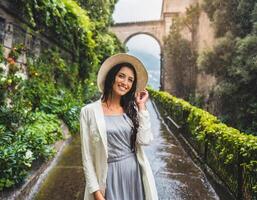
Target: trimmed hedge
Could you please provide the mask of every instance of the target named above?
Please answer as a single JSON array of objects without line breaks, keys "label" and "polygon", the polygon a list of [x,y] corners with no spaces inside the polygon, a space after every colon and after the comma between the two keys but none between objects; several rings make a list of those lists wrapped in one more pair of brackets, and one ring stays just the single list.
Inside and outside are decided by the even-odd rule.
[{"label": "trimmed hedge", "polygon": [[155,90],[148,88],[150,94],[161,110],[165,110],[171,118],[172,117],[182,128],[182,133],[198,153],[204,163],[205,162],[220,177],[232,193],[237,199],[257,199],[257,137],[252,135],[245,134],[234,128],[230,127],[223,123],[216,117],[209,113],[203,110],[191,105],[187,102],[181,99],[175,97],[166,92],[155,91]]}]

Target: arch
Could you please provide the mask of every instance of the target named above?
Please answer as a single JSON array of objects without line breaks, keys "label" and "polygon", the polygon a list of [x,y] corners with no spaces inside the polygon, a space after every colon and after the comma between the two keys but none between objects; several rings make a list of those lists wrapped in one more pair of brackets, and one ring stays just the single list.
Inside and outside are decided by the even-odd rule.
[{"label": "arch", "polygon": [[111,31],[114,32],[119,39],[122,43],[126,43],[129,38],[133,37],[133,36],[142,33],[140,34],[145,34],[150,36],[156,39],[158,42],[162,50],[163,43],[164,31],[164,24],[162,20],[157,20],[155,21],[133,22],[121,23],[113,24],[115,25],[111,27]]},{"label": "arch", "polygon": [[124,44],[125,44],[133,37],[140,34],[144,34],[149,36],[153,38],[159,44],[160,50],[160,89],[163,90],[164,82],[164,65],[163,67],[164,59],[164,44],[163,40],[164,34],[164,24],[162,20],[157,20],[159,21],[152,21],[138,22],[118,23],[111,27],[111,31],[115,33],[118,39]]},{"label": "arch", "polygon": [[[149,82],[155,89],[161,89],[162,87],[162,81],[163,75],[162,70],[163,72],[162,66],[163,60],[163,56],[162,52],[163,50],[159,40],[153,35],[151,33],[145,32],[139,31],[141,32],[137,32],[133,33],[126,38],[124,38],[123,44],[126,46],[130,46],[130,39],[131,40],[133,44],[129,50],[132,50],[133,53],[133,49],[137,50],[137,47],[139,51],[152,54],[158,56],[158,65],[152,65],[150,61],[150,63],[147,62],[148,59],[143,61],[149,64],[149,68],[151,66],[149,73],[150,73]],[[140,46],[137,42],[141,43],[142,40],[142,42],[145,40],[148,42],[144,44],[146,45],[149,44],[150,46],[154,45],[154,46],[157,51],[151,52],[153,53],[147,51],[147,48],[144,48],[144,45],[141,45],[141,49]],[[139,37],[138,40],[136,39],[138,35],[143,37]],[[133,37],[134,37],[136,41],[133,41]],[[159,78],[156,77],[157,73]],[[158,67],[158,68],[155,67],[159,66]]]},{"label": "arch", "polygon": [[[170,31],[170,27],[172,26],[173,20],[176,17],[185,13],[187,7],[192,4],[197,2],[194,0],[163,0],[162,4],[161,15],[159,20],[142,21],[126,22],[115,23],[110,27],[110,31],[114,33],[120,41],[121,43],[125,44],[134,36],[141,34],[149,35],[157,41],[160,47],[160,65],[161,71],[160,69],[161,90],[172,91],[172,83],[167,77],[166,71],[169,71],[167,63],[167,57],[164,58],[164,40],[163,42],[164,37],[169,35]],[[182,35],[190,39],[190,34],[186,29],[181,31]]]},{"label": "arch", "polygon": [[123,43],[124,43],[125,46],[127,42],[133,37],[137,35],[138,35],[142,34],[147,35],[151,37],[156,40],[159,45],[160,49],[160,54],[162,54],[163,50],[162,44],[160,40],[153,34],[148,32],[136,32],[131,34],[126,38],[125,39]]}]

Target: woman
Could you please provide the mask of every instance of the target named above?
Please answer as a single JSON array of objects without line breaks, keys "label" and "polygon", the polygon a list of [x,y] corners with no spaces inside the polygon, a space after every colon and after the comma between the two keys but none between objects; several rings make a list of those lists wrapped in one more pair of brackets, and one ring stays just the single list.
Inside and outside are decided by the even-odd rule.
[{"label": "woman", "polygon": [[150,166],[141,145],[148,145],[153,139],[150,123],[149,114],[146,109],[145,104],[148,98],[148,93],[145,88],[147,83],[148,77],[147,72],[142,62],[135,57],[124,53],[109,57],[103,64],[98,73],[97,81],[98,87],[102,95],[99,100],[83,107],[80,114],[80,131],[81,137],[82,157],[86,183],[84,200],[157,200],[158,198],[153,175]]}]

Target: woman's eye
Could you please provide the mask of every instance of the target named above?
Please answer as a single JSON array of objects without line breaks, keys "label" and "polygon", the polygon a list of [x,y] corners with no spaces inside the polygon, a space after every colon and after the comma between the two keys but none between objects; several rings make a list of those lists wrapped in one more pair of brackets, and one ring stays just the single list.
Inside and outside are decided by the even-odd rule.
[{"label": "woman's eye", "polygon": [[122,78],[125,76],[121,74],[120,75],[119,73],[119,77]]}]

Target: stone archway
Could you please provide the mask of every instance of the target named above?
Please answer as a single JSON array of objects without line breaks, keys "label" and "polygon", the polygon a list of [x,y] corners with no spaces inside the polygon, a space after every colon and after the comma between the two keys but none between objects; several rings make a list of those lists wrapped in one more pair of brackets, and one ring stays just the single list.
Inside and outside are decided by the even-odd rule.
[{"label": "stone archway", "polygon": [[[166,90],[164,91],[172,92],[173,84],[168,75],[171,70],[168,62],[164,61],[167,58],[164,58],[164,38],[170,34],[170,28],[172,25],[175,17],[179,16],[184,14],[188,6],[195,3],[200,2],[200,0],[163,0],[161,13],[160,20],[143,21],[133,22],[116,23],[109,29],[114,32],[119,39],[123,44],[132,37],[138,34],[144,34],[149,35],[156,39],[160,45],[161,49],[161,68],[160,72],[161,76],[160,78],[161,82],[161,90]],[[181,32],[184,38],[191,40],[191,35],[189,31],[185,29]],[[202,43],[206,41],[201,41]]]},{"label": "stone archway", "polygon": [[164,35],[162,21],[149,21],[145,22],[127,23],[115,24],[115,26],[111,27],[111,31],[114,32],[119,39],[123,44],[125,44],[133,37],[140,34],[144,34],[149,36],[153,38],[159,44],[160,50],[160,89],[164,91],[163,85],[164,87],[164,79],[163,74],[164,69],[163,64],[163,51],[164,47],[163,40]]},{"label": "stone archway", "polygon": [[[137,32],[125,38],[124,43],[131,51],[131,53],[137,56],[137,55],[144,61],[148,68],[149,76],[149,83],[153,88],[157,89],[161,89],[162,83],[162,60],[163,50],[161,42],[156,37],[149,33],[143,32]],[[133,53],[135,51],[138,53]]]},{"label": "stone archway", "polygon": [[159,44],[161,54],[163,51],[163,45],[161,40],[151,33],[147,32],[140,31],[142,32],[136,32],[130,35],[126,38],[125,38],[123,43],[125,44],[133,37],[141,34],[150,36],[151,37]]}]

